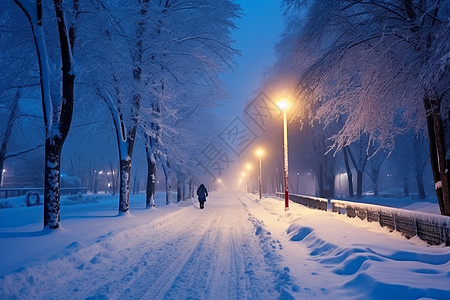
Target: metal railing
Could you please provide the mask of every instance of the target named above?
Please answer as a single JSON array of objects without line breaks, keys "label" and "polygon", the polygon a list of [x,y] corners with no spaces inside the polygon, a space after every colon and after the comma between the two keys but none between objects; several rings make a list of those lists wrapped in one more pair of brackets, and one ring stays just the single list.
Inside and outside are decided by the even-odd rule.
[{"label": "metal railing", "polygon": [[[381,227],[385,227],[392,231],[397,231],[403,234],[407,239],[416,236],[425,241],[431,245],[437,245],[444,244],[450,247],[450,217],[433,214],[414,211],[383,206],[346,201],[330,199],[332,213],[346,214],[349,218],[353,218],[357,217],[368,222],[377,222]],[[289,194],[289,200],[303,205],[307,207],[327,211],[328,199],[301,195]],[[278,198],[284,198],[284,193],[275,193]]]},{"label": "metal railing", "polygon": [[385,227],[392,231],[397,231],[401,233],[408,239],[414,236],[417,236],[431,245],[445,244],[446,246],[450,246],[450,217],[433,214],[376,205],[337,200],[331,200],[332,211],[341,214],[345,214],[352,219],[356,217],[369,222],[378,222],[381,227]]},{"label": "metal railing", "polygon": [[[289,200],[290,200],[296,203],[301,204],[310,208],[322,210],[327,211],[327,209],[328,199],[315,197],[299,195],[297,194],[289,194]],[[286,194],[277,191],[276,196],[280,198],[284,198]]]}]

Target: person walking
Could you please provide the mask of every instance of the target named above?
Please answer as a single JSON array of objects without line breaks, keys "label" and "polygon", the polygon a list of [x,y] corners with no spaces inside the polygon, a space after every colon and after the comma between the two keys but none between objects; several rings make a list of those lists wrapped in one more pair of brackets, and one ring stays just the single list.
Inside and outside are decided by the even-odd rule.
[{"label": "person walking", "polygon": [[208,194],[206,187],[205,188],[204,184],[201,184],[197,190],[197,194],[199,203],[200,205],[200,209],[204,209],[204,203],[206,200],[206,196],[207,198]]}]

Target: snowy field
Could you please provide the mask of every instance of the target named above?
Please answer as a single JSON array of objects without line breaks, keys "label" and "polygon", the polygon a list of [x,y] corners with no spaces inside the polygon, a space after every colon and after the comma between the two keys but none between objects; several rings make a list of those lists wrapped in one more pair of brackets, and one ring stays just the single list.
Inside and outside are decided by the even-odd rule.
[{"label": "snowy field", "polygon": [[[130,214],[117,218],[118,199],[108,195],[87,195],[83,199],[67,198],[62,199],[61,218],[62,228],[52,232],[42,230],[42,206],[26,208],[15,204],[13,208],[0,209],[0,299],[419,299],[450,299],[450,247],[429,246],[416,238],[407,240],[399,234],[357,219],[350,219],[345,216],[306,208],[291,202],[289,211],[285,212],[283,200],[272,198],[257,199],[254,195],[211,193],[204,210],[200,210],[195,202],[188,200],[179,204],[163,205],[163,195],[157,195],[157,208],[145,209],[144,195],[135,195],[131,197]],[[427,211],[437,209],[431,205],[416,203],[415,208]]]}]

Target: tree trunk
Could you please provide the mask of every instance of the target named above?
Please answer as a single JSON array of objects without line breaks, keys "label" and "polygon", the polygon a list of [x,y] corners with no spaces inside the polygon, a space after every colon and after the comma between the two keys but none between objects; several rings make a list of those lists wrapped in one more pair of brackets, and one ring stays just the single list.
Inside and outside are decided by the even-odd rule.
[{"label": "tree trunk", "polygon": [[426,197],[424,185],[423,180],[423,174],[417,174],[416,172],[416,182],[417,182],[419,198],[421,199],[425,199]]},{"label": "tree trunk", "polygon": [[344,161],[346,169],[348,179],[349,197],[352,198],[353,198],[354,195],[353,186],[352,172],[350,166],[348,158],[348,151],[347,147],[345,147],[343,148],[344,152]]},{"label": "tree trunk", "polygon": [[93,193],[94,189],[94,176],[96,176],[96,171],[94,170],[93,172],[92,163],[92,158],[91,156],[89,162],[88,183],[88,187],[90,192]]},{"label": "tree trunk", "polygon": [[440,114],[440,104],[438,99],[432,100],[428,98],[424,98],[424,103],[427,114],[427,126],[430,144],[430,160],[435,184],[435,188],[441,214],[444,215],[450,216],[450,199],[449,174],[448,170],[450,167],[449,159],[446,159],[446,149],[443,124]]},{"label": "tree trunk", "polygon": [[330,158],[326,154],[323,159],[317,163],[319,166],[318,171],[319,197],[330,198],[334,197],[334,183],[335,179],[334,170],[334,162],[331,160],[334,158]]},{"label": "tree trunk", "polygon": [[146,208],[155,207],[156,178],[157,166],[155,151],[156,143],[156,139],[145,133],[145,143],[147,163],[147,174],[146,197]]},{"label": "tree trunk", "polygon": [[62,6],[61,0],[54,0],[58,28],[61,58],[62,90],[62,97],[59,111],[54,112],[57,116],[53,116],[54,120],[60,120],[52,125],[60,135],[54,136],[53,130],[46,133],[47,137],[45,147],[45,173],[44,196],[44,227],[48,227],[54,229],[59,227],[60,223],[60,182],[61,154],[62,148],[69,131],[73,114],[74,92],[74,84],[75,76],[72,70],[72,51],[73,45],[69,42],[74,42],[75,36],[75,32],[73,28],[69,37],[68,29]]},{"label": "tree trunk", "polygon": [[356,160],[356,159],[349,147],[347,150],[353,165],[356,170],[357,176],[357,197],[359,200],[362,196],[362,190],[363,176],[367,161],[368,157],[367,153],[363,149],[362,143],[363,143],[362,138],[361,138],[359,146],[359,164]]},{"label": "tree trunk", "polygon": [[425,140],[423,134],[416,134],[413,141],[414,164],[415,168],[415,175],[418,189],[419,199],[425,199],[426,195],[423,180],[424,169],[427,163],[427,160],[424,160],[423,157],[424,147],[423,147]]},{"label": "tree trunk", "polygon": [[98,194],[98,171],[94,171],[94,177],[93,181],[94,179],[93,186],[93,192],[94,194]]},{"label": "tree trunk", "polygon": [[327,153],[325,156],[326,166],[324,171],[325,173],[325,181],[326,179],[325,185],[326,191],[325,198],[333,198],[335,195],[335,176],[336,178],[334,164],[335,166],[335,160],[334,156],[330,153]]},{"label": "tree trunk", "polygon": [[[43,27],[43,21],[42,0],[36,1],[35,12],[27,11],[33,6],[23,6],[20,1],[15,0],[16,4],[21,8],[29,20],[33,34],[37,55],[39,67],[42,105],[46,131],[45,150],[45,172],[44,195],[44,227],[48,227],[54,229],[59,227],[60,217],[60,172],[61,150],[68,133],[72,119],[73,111],[74,80],[75,76],[72,70],[72,53],[73,43],[75,39],[75,29],[72,25],[68,29],[62,5],[62,0],[54,0],[55,11],[59,37],[61,73],[61,91],[52,91],[51,86],[51,77],[53,73],[48,62],[50,56],[47,50]],[[78,0],[74,0],[73,10],[77,16]],[[61,92],[60,97],[56,96],[56,92]]]},{"label": "tree trunk", "polygon": [[403,177],[403,185],[404,195],[405,197],[409,197],[409,190],[408,177],[404,176],[406,177]]},{"label": "tree trunk", "polygon": [[187,199],[186,186],[187,186],[185,181],[184,183],[183,181],[182,191],[183,197],[183,201]]},{"label": "tree trunk", "polygon": [[318,197],[323,197],[324,191],[324,183],[323,172],[323,168],[321,164],[319,163],[318,177],[319,193]]},{"label": "tree trunk", "polygon": [[373,178],[372,179],[374,194],[375,197],[378,197],[379,193],[378,184],[378,180],[377,180]]},{"label": "tree trunk", "polygon": [[[119,111],[119,117],[120,121],[115,121],[116,132],[118,140],[120,163],[119,211],[119,215],[129,211],[130,180],[131,174],[131,165],[134,146],[138,124],[139,114],[141,106],[142,96],[140,93],[133,93],[132,97],[130,123],[126,138],[124,138],[124,130],[125,126],[123,120],[123,114]],[[142,82],[141,77],[142,73],[143,47],[143,37],[145,30],[145,24],[144,19],[148,9],[147,8],[146,3],[141,7],[140,14],[140,19],[136,31],[136,44],[132,54],[133,66],[132,68],[133,76],[136,86],[141,86]],[[126,147],[126,153],[122,153],[121,149],[124,144]],[[120,92],[116,87],[116,92],[120,100]],[[110,108],[113,115],[113,119],[115,119],[115,112]],[[139,3],[147,2],[147,0],[144,0]]]},{"label": "tree trunk", "polygon": [[60,139],[56,139],[46,138],[45,153],[45,171],[44,194],[44,228],[47,227],[51,229],[59,228],[60,224],[60,168],[62,143]]},{"label": "tree trunk", "polygon": [[370,176],[372,181],[374,194],[375,197],[378,197],[379,193],[378,183],[379,179],[379,169],[372,169],[372,174]]},{"label": "tree trunk", "polygon": [[117,185],[116,176],[118,174],[115,174],[112,162],[110,162],[110,166],[111,180],[111,190],[113,197],[116,193],[117,189]]},{"label": "tree trunk", "polygon": [[194,198],[194,188],[193,181],[191,178],[189,181],[189,192],[190,198]]},{"label": "tree trunk", "polygon": [[119,201],[119,214],[122,214],[128,212],[129,208],[130,181],[131,169],[131,159],[121,159],[120,162],[120,178]]},{"label": "tree trunk", "polygon": [[356,170],[357,174],[357,197],[358,199],[362,198],[362,192],[363,174],[364,172],[360,170]]},{"label": "tree trunk", "polygon": [[335,193],[335,189],[334,185],[335,181],[335,176],[327,176],[326,179],[326,185],[323,196],[321,197],[328,198],[333,198]]},{"label": "tree trunk", "polygon": [[170,204],[171,202],[171,170],[170,163],[166,160],[161,157],[161,155],[159,156],[165,177],[165,183],[166,181],[165,187],[166,185],[166,205]]},{"label": "tree trunk", "polygon": [[181,202],[183,198],[182,193],[182,180],[181,175],[177,175],[177,203]]},{"label": "tree trunk", "polygon": [[154,156],[150,149],[146,146],[147,158],[147,177],[146,198],[146,208],[155,207],[155,202],[156,182],[156,172],[157,170],[156,165],[156,161]]},{"label": "tree trunk", "polygon": [[138,187],[137,176],[135,173],[133,181],[133,192],[131,193],[136,194],[138,193]]}]

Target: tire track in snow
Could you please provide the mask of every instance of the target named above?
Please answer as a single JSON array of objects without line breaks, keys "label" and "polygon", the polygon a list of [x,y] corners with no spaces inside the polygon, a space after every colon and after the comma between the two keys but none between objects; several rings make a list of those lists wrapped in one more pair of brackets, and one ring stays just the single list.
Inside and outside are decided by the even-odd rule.
[{"label": "tire track in snow", "polygon": [[[73,254],[68,259],[70,263],[67,270],[59,270],[59,280],[60,285],[56,290],[66,290],[70,296],[76,298],[98,298],[102,296],[108,299],[118,299],[123,291],[134,290],[133,285],[140,275],[146,272],[158,256],[162,256],[160,249],[181,243],[179,231],[175,230],[177,222],[184,213],[179,210],[134,228],[117,233],[110,233],[92,245],[81,249]],[[54,289],[50,289],[42,298],[51,299],[58,294]],[[184,223],[177,226],[184,226]]]},{"label": "tire track in snow", "polygon": [[[175,298],[188,298],[190,297],[198,299],[198,295],[195,295],[196,289],[186,289],[182,290],[177,287],[175,281],[185,283],[181,286],[194,286],[196,280],[200,280],[198,274],[203,272],[204,267],[208,269],[209,265],[203,261],[205,260],[197,261],[204,254],[202,250],[206,245],[211,234],[211,225],[222,222],[223,217],[223,213],[218,216],[209,215],[207,219],[200,234],[194,236],[194,240],[191,237],[189,245],[185,248],[177,249],[185,251],[179,255],[176,254],[167,259],[172,259],[170,263],[165,269],[163,273],[159,275],[151,285],[146,287],[147,293],[143,295],[143,299],[160,299],[167,298],[172,299],[171,295],[175,294]],[[192,273],[185,275],[181,275],[183,269],[189,270],[182,273]],[[182,297],[181,292],[187,293],[188,297]],[[208,259],[211,253],[206,253],[206,258]],[[175,292],[169,291],[169,289],[175,290]],[[194,268],[194,272],[192,272],[192,268]]]},{"label": "tire track in snow", "polygon": [[[129,249],[134,259],[126,264],[132,269],[127,272],[121,270],[116,272],[120,274],[126,273],[126,276],[122,278],[118,277],[110,281],[105,290],[105,286],[93,293],[95,296],[101,294],[111,296],[109,287],[114,287],[119,292],[116,299],[129,298],[156,299],[162,299],[162,295],[167,291],[174,276],[178,273],[180,268],[185,264],[191,253],[202,237],[206,228],[201,232],[186,231],[185,229],[194,226],[197,220],[193,217],[186,218],[183,214],[173,219],[159,228],[137,247]],[[142,264],[143,260],[146,267],[140,270],[136,270],[132,267],[138,264]]]},{"label": "tire track in snow", "polygon": [[215,215],[214,222],[208,225],[208,229],[192,254],[191,258],[180,271],[169,291],[163,298],[168,299],[276,299],[279,295],[272,286],[275,279],[271,273],[267,271],[268,267],[264,262],[265,253],[262,249],[258,239],[253,232],[253,225],[249,222],[247,213],[237,197],[230,199],[229,197],[222,203],[217,202],[217,207],[210,206],[211,211],[205,212]]}]

